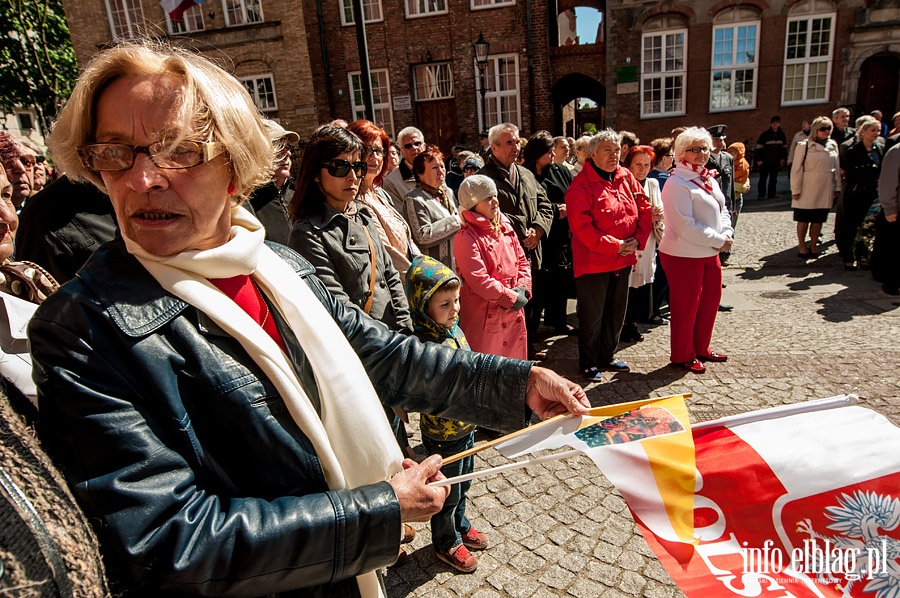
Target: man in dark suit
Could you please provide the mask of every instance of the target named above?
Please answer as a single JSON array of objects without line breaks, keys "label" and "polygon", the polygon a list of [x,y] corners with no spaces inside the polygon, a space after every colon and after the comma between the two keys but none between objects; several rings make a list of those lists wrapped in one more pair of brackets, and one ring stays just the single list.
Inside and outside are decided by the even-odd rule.
[{"label": "man in dark suit", "polygon": [[[511,123],[503,123],[490,128],[489,135],[491,157],[479,173],[487,176],[495,181],[498,191],[497,197],[501,211],[508,217],[531,265],[533,288],[532,294],[537,295],[541,292],[538,273],[542,263],[541,239],[550,232],[554,214],[552,205],[544,189],[529,170],[516,164],[520,150],[518,128]],[[536,329],[528,329],[529,358],[542,359],[546,355],[534,350],[533,345]],[[531,311],[535,302],[530,301],[526,306],[526,322],[534,322]]]},{"label": "man in dark suit", "polygon": [[[726,150],[726,133],[727,125],[719,124],[707,128],[712,139],[713,145],[706,167],[717,172],[716,178],[725,197],[726,207],[731,217],[732,227],[736,227],[737,221],[742,207],[736,199],[734,189],[734,159]],[[723,266],[727,265],[730,255],[730,251],[720,253],[720,261]],[[719,304],[719,311],[731,311],[734,306]],[[740,198],[741,205],[744,199]]]}]

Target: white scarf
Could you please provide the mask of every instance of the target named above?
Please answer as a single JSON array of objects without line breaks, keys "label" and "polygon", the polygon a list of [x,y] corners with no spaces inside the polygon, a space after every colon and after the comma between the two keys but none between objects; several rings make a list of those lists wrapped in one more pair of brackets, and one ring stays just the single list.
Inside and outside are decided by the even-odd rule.
[{"label": "white scarf", "polygon": [[[221,246],[208,250],[191,250],[166,258],[150,255],[135,242],[124,236],[126,246],[163,288],[205,313],[236,339],[275,385],[297,425],[312,443],[330,489],[347,489],[387,480],[401,470],[402,455],[386,418],[379,399],[358,357],[325,307],[291,267],[264,244],[265,232],[259,221],[245,209],[235,205],[231,213],[231,239]],[[229,278],[249,274],[266,296],[272,300],[297,338],[312,366],[320,394],[321,417],[317,414],[288,359],[275,342],[240,306],[209,282],[209,278]],[[375,571],[356,577],[363,598],[382,596]]]}]

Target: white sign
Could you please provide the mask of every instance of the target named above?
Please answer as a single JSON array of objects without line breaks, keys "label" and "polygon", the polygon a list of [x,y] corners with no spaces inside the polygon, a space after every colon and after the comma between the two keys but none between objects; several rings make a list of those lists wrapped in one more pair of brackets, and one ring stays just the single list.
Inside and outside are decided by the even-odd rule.
[{"label": "white sign", "polygon": [[617,84],[616,94],[620,94],[639,93],[639,82],[630,82]]},{"label": "white sign", "polygon": [[411,97],[408,95],[403,95],[401,96],[394,96],[393,98],[394,110],[411,110]]}]

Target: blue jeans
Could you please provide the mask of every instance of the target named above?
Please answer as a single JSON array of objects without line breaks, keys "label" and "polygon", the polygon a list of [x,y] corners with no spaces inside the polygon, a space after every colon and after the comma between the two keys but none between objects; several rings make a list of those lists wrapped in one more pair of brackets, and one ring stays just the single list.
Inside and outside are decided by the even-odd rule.
[{"label": "blue jeans", "polygon": [[[465,515],[466,493],[471,484],[470,480],[450,486],[451,490],[441,510],[431,518],[432,543],[437,552],[446,553],[452,548],[462,543],[462,535],[471,530],[471,524]],[[438,441],[423,435],[422,442],[428,454],[438,454],[445,458],[474,447],[474,432],[459,439],[450,441]],[[440,468],[441,472],[448,478],[472,472],[474,468],[474,456],[470,456]]]}]

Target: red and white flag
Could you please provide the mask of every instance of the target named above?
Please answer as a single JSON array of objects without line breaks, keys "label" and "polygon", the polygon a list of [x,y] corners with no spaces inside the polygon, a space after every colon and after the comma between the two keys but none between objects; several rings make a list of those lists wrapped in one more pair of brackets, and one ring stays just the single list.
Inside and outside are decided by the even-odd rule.
[{"label": "red and white flag", "polygon": [[[694,496],[694,542],[674,542],[655,533],[637,510],[632,512],[647,541],[674,580],[689,598],[746,597],[750,596],[812,598],[900,598],[900,430],[875,411],[852,405],[797,413],[794,406],[728,418],[732,423],[710,422],[693,426],[696,461],[696,490]],[[835,400],[812,403],[812,407],[833,405]]]},{"label": "red and white flag", "polygon": [[174,23],[182,22],[184,13],[195,5],[203,4],[206,0],[161,0],[160,5]]}]

